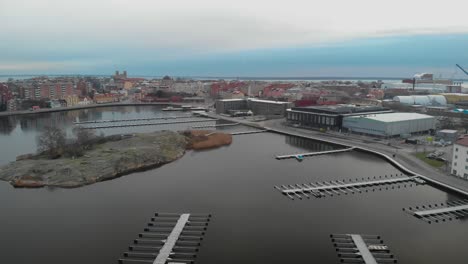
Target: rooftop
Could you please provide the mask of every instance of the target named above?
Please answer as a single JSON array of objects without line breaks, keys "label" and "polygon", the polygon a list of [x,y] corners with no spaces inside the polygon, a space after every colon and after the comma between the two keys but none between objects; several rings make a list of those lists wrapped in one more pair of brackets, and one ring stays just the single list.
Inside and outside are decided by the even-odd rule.
[{"label": "rooftop", "polygon": [[455,144],[460,145],[467,147],[468,147],[468,135],[464,135],[460,137],[455,143]]},{"label": "rooftop", "polygon": [[239,99],[221,99],[217,101],[221,101],[226,102],[231,101],[242,101],[246,99],[237,98]]},{"label": "rooftop", "polygon": [[272,103],[277,104],[290,104],[290,102],[279,101],[267,100],[263,100],[252,98],[247,99],[254,102]]},{"label": "rooftop", "polygon": [[381,122],[389,122],[408,121],[412,120],[429,119],[434,119],[434,117],[432,116],[416,113],[384,113],[380,114],[377,114],[360,116],[356,116],[348,117],[349,118],[364,118]]},{"label": "rooftop", "polygon": [[293,107],[292,111],[293,110],[309,112],[324,112],[336,114],[345,114],[365,112],[376,112],[380,111],[389,110],[389,109],[383,107],[371,105],[361,105],[343,104],[339,104],[337,105],[314,106],[300,107]]}]

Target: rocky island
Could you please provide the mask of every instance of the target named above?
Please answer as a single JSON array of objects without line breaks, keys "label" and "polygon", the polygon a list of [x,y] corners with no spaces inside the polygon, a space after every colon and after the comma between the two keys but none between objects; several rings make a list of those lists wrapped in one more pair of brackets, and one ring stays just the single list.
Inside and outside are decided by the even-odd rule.
[{"label": "rocky island", "polygon": [[186,131],[182,132],[166,131],[159,132],[124,135],[115,135],[102,138],[91,148],[78,157],[65,157],[51,158],[40,153],[19,156],[16,161],[0,167],[0,180],[8,181],[15,187],[26,187],[30,188],[50,186],[70,188],[82,186],[119,177],[134,172],[154,168],[171,162],[183,156],[187,149],[207,149],[232,144],[232,135],[210,131]]}]

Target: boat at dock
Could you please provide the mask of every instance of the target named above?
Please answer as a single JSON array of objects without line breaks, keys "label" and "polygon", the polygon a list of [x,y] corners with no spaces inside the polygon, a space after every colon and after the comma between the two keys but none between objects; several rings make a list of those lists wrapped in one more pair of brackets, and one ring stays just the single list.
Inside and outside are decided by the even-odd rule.
[{"label": "boat at dock", "polygon": [[303,161],[304,157],[303,155],[299,154],[297,155],[295,155],[296,160],[300,162]]}]

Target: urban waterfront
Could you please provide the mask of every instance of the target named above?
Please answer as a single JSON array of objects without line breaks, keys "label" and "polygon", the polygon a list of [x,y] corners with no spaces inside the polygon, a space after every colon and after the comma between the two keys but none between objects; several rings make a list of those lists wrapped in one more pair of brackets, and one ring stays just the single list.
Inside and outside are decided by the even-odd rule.
[{"label": "urban waterfront", "polygon": [[[429,225],[403,212],[404,207],[444,202],[462,198],[426,185],[376,191],[367,193],[343,195],[317,199],[292,201],[275,190],[273,186],[331,180],[352,179],[400,173],[397,169],[378,157],[354,151],[346,153],[306,158],[302,163],[295,160],[275,160],[276,155],[334,149],[330,144],[271,133],[234,136],[232,146],[206,151],[189,151],[180,160],[153,170],[128,175],[117,179],[75,189],[48,188],[38,189],[15,189],[5,182],[0,183],[1,209],[0,231],[2,235],[1,250],[5,263],[25,263],[34,261],[41,263],[115,263],[155,212],[167,212],[212,213],[212,218],[196,261],[203,264],[220,263],[288,263],[301,262],[337,263],[338,259],[329,235],[333,233],[380,234],[400,263],[464,263],[468,255],[462,248],[468,241],[461,231],[465,228],[466,220],[459,220]],[[8,118],[9,130],[3,130],[0,139],[1,146],[8,146],[8,151],[2,151],[2,164],[13,160],[16,155],[32,152],[38,130],[46,125],[55,125],[71,130],[74,121],[124,119],[183,114],[161,112],[159,107],[139,107],[103,108],[45,114],[31,118],[24,116]],[[191,124],[167,125],[97,130],[108,134],[152,131],[162,129],[187,129]],[[242,126],[222,127],[227,132],[253,129]],[[209,125],[221,121],[208,121]]]}]

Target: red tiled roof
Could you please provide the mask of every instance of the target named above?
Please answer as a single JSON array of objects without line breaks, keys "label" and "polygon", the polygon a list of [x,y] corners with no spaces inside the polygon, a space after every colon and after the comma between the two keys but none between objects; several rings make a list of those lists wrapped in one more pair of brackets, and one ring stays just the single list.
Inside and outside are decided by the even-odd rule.
[{"label": "red tiled roof", "polygon": [[468,135],[464,135],[460,137],[455,143],[456,144],[468,147]]}]

